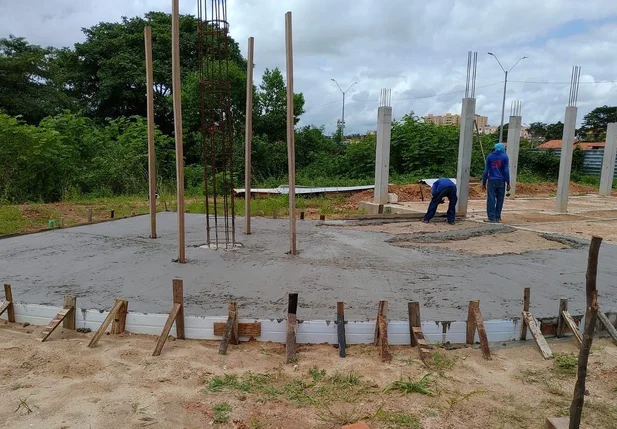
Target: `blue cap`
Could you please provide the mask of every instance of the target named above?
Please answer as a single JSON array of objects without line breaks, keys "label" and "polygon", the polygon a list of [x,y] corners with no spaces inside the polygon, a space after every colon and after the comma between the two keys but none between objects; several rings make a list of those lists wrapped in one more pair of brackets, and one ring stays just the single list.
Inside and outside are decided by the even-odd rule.
[{"label": "blue cap", "polygon": [[505,145],[502,143],[498,143],[494,145],[495,152],[505,152]]}]

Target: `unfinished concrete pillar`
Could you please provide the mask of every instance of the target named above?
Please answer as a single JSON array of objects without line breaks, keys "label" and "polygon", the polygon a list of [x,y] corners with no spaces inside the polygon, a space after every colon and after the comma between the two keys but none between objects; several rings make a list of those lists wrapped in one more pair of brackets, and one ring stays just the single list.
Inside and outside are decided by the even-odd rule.
[{"label": "unfinished concrete pillar", "polygon": [[573,106],[568,106],[566,110],[563,133],[558,184],[556,200],[556,208],[557,212],[566,213],[567,209],[572,161],[576,125],[577,111],[577,107]]},{"label": "unfinished concrete pillar", "polygon": [[515,197],[516,189],[518,165],[518,161],[520,145],[520,141],[522,118],[519,114],[515,116],[510,116],[508,127],[507,146],[507,152],[509,159],[510,181],[511,189],[510,193],[511,197]]},{"label": "unfinished concrete pillar", "polygon": [[456,181],[458,197],[456,212],[458,216],[466,216],[468,207],[469,192],[470,172],[473,141],[473,131],[475,115],[476,98],[463,98],[462,103],[462,109],[460,123],[459,148]]},{"label": "unfinished concrete pillar", "polygon": [[381,89],[380,105],[378,109],[377,129],[375,176],[374,203],[379,204],[384,204],[388,203],[388,192],[389,170],[391,134],[392,108],[390,105],[391,93],[389,89]]},{"label": "unfinished concrete pillar", "polygon": [[610,196],[612,191],[612,187],[615,169],[615,165],[617,154],[617,123],[608,123],[606,138],[601,173],[601,177],[599,193],[600,196]]}]

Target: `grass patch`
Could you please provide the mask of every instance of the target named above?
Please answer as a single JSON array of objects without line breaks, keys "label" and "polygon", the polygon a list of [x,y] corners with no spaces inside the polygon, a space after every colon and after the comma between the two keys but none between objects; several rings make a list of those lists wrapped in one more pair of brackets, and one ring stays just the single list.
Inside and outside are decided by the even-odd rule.
[{"label": "grass patch", "polygon": [[577,372],[578,361],[578,357],[571,353],[555,353],[554,356],[553,371],[556,373],[566,375],[575,375]]},{"label": "grass patch", "polygon": [[27,220],[22,214],[18,207],[14,206],[0,206],[0,235],[11,234],[16,233],[21,231],[25,228],[27,224]]},{"label": "grass patch", "polygon": [[376,414],[375,419],[386,424],[388,428],[397,429],[420,429],[420,422],[418,417],[407,413],[389,411],[387,410],[379,409]]},{"label": "grass patch", "polygon": [[418,393],[429,396],[433,396],[435,394],[431,391],[428,388],[430,382],[429,378],[431,374],[427,373],[417,382],[408,377],[406,381],[401,378],[401,379],[389,384],[384,390],[385,393],[393,391],[399,391],[405,394],[412,393]]},{"label": "grass patch", "polygon": [[455,359],[448,358],[447,354],[441,351],[436,351],[431,354],[431,356],[426,362],[427,367],[434,371],[438,371],[442,372],[450,369],[455,365]]},{"label": "grass patch", "polygon": [[232,408],[227,402],[222,402],[224,403],[219,403],[214,406],[213,409],[214,423],[227,423],[230,419]]}]

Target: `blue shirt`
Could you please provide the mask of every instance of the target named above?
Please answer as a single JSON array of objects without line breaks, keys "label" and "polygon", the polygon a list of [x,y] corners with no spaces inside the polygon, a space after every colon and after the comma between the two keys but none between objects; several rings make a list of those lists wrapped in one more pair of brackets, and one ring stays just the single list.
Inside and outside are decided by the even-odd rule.
[{"label": "blue shirt", "polygon": [[456,186],[453,181],[447,178],[440,178],[432,184],[432,194],[433,196],[437,195],[444,189],[448,187],[454,187]]},{"label": "blue shirt", "polygon": [[509,163],[509,159],[507,154],[503,152],[493,152],[488,155],[481,183],[486,184],[487,180],[502,180],[509,184],[510,182]]}]

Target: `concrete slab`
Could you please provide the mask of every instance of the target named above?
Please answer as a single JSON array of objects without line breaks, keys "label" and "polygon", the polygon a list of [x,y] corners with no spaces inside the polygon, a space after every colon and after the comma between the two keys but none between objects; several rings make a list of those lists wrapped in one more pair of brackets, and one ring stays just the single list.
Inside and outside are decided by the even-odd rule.
[{"label": "concrete slab", "polygon": [[[112,305],[114,298],[128,298],[130,311],[168,313],[172,298],[171,279],[179,277],[184,279],[186,314],[209,316],[226,315],[228,299],[238,300],[240,317],[282,317],[286,314],[287,292],[299,292],[298,319],[334,319],[337,300],[346,302],[346,315],[349,320],[374,319],[379,299],[388,299],[390,319],[407,320],[407,301],[420,300],[423,320],[465,320],[468,300],[480,298],[484,320],[520,317],[523,287],[532,286],[532,309],[536,317],[555,316],[559,298],[568,297],[571,314],[583,313],[587,251],[586,247],[532,252],[519,255],[484,256],[438,248],[402,248],[388,243],[393,234],[327,226],[313,221],[298,221],[298,257],[288,256],[287,219],[254,218],[252,236],[236,235],[243,247],[229,252],[202,249],[205,223],[203,215],[186,214],[187,264],[171,262],[176,256],[175,213],[160,213],[156,216],[160,239],[148,239],[148,216],[140,216],[107,223],[46,232],[0,240],[0,281],[12,284],[16,302],[60,305],[64,294],[77,295],[79,307],[105,309]],[[613,280],[617,275],[617,246],[603,244],[600,254],[598,285],[604,311],[617,310],[617,286]]]}]

